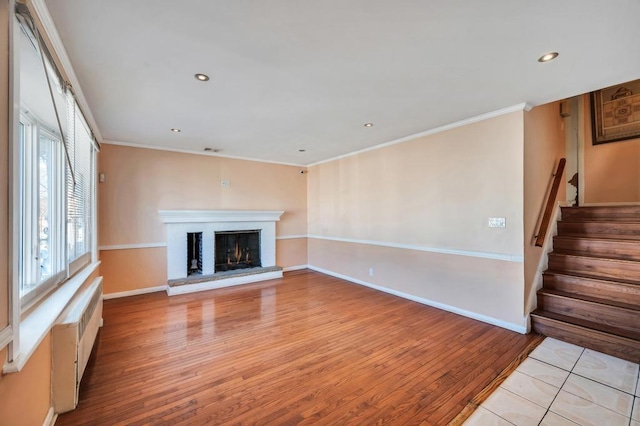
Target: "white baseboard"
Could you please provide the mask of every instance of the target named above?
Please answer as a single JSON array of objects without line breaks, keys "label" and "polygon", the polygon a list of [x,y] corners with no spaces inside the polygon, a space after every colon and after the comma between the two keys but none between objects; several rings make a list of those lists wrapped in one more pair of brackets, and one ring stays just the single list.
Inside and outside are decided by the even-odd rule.
[{"label": "white baseboard", "polygon": [[171,296],[215,289],[228,287],[273,279],[282,278],[282,271],[278,269],[278,271],[227,278],[223,280],[217,280],[192,284],[188,284],[171,287],[170,285],[166,287],[167,294]]},{"label": "white baseboard", "polygon": [[308,268],[315,271],[339,278],[380,291],[410,300],[426,305],[457,314],[503,328],[523,334],[527,334],[526,317],[523,320],[523,324],[517,324],[501,320],[488,316],[465,310],[438,302],[433,301],[406,293],[385,287],[366,282],[355,278],[317,267],[309,264]]},{"label": "white baseboard", "polygon": [[58,416],[54,411],[54,407],[50,407],[45,418],[43,422],[43,426],[54,426]]},{"label": "white baseboard", "polygon": [[133,296],[162,291],[166,291],[167,287],[166,285],[162,286],[150,287],[127,291],[105,294],[103,295],[103,299],[106,300],[125,297]]},{"label": "white baseboard", "polygon": [[283,272],[296,271],[298,270],[309,269],[309,265],[307,264],[303,264],[305,265],[300,265],[285,267],[283,268]]}]

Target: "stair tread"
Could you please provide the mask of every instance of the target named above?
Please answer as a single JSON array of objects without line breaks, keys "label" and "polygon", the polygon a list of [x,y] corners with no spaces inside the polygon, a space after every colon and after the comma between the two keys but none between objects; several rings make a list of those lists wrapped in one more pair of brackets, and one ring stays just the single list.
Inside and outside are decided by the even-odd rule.
[{"label": "stair tread", "polygon": [[561,322],[567,323],[587,329],[592,330],[627,339],[640,343],[640,332],[636,332],[612,326],[597,322],[581,319],[566,315],[539,309],[537,309],[530,314],[533,316],[548,318]]},{"label": "stair tread", "polygon": [[619,283],[631,286],[640,287],[640,282],[631,280],[626,280],[618,278],[614,279],[610,279],[609,277],[575,272],[572,271],[570,272],[548,269],[544,273],[569,276],[576,277],[593,280],[602,281],[606,281],[610,283]]},{"label": "stair tread", "polygon": [[597,282],[595,281],[603,282],[607,284],[611,284],[620,285],[627,287],[640,289],[640,285],[636,282],[629,282],[617,280],[609,279],[605,277],[592,276],[587,274],[571,273],[561,271],[553,270],[547,269],[549,270],[544,271],[542,275],[553,275],[561,277],[568,277],[580,279]]},{"label": "stair tread", "polygon": [[537,292],[539,293],[546,294],[584,301],[592,303],[630,310],[638,312],[640,323],[640,306],[603,298],[595,297],[579,293],[574,293],[551,289],[543,288]]},{"label": "stair tread", "polygon": [[588,234],[586,235],[558,235],[554,236],[554,239],[573,241],[580,241],[597,242],[614,243],[633,246],[637,245],[640,250],[640,246],[637,241],[633,240],[616,238],[603,238],[599,235],[594,235]]},{"label": "stair tread", "polygon": [[587,256],[583,254],[559,253],[555,252],[551,252],[548,256],[557,256],[568,257],[581,258],[593,260],[596,259],[605,261],[610,262],[625,264],[634,265],[640,265],[640,261],[631,260],[625,259],[611,258],[596,256]]}]

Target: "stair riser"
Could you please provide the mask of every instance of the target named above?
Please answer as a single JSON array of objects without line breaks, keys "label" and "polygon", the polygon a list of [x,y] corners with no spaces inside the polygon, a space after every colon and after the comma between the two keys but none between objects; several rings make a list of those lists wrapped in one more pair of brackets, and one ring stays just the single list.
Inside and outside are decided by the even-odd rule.
[{"label": "stair riser", "polygon": [[640,240],[640,223],[590,222],[568,222],[560,221],[558,224],[558,235],[563,236],[588,236],[591,238],[613,238],[629,240]]},{"label": "stair riser", "polygon": [[571,293],[575,293],[623,303],[634,304],[640,306],[640,286],[611,282],[592,280],[571,276],[548,274],[543,275],[543,287],[549,289]]},{"label": "stair riser", "polygon": [[585,256],[640,261],[640,244],[617,241],[613,241],[586,239],[568,239],[560,237],[555,237],[553,245],[553,252],[560,253],[571,254]]},{"label": "stair riser", "polygon": [[572,220],[576,219],[583,220],[593,219],[602,220],[614,220],[618,219],[625,220],[632,220],[640,218],[640,206],[604,206],[600,207],[576,208],[562,208],[562,220]]},{"label": "stair riser", "polygon": [[587,275],[609,279],[617,279],[635,282],[640,284],[640,264],[628,263],[621,264],[614,260],[601,259],[597,258],[574,257],[557,255],[553,253],[549,255],[549,261],[548,265],[550,270],[566,273],[574,273]]},{"label": "stair riser", "polygon": [[547,311],[565,315],[590,321],[599,322],[611,326],[637,332],[640,318],[640,312],[618,307],[587,302],[578,299],[574,299],[546,294],[538,294],[538,308]]},{"label": "stair riser", "polygon": [[544,335],[585,347],[636,363],[640,362],[640,342],[632,341],[592,330],[588,330],[568,324],[558,322],[541,317],[531,315],[531,319],[533,331]]}]

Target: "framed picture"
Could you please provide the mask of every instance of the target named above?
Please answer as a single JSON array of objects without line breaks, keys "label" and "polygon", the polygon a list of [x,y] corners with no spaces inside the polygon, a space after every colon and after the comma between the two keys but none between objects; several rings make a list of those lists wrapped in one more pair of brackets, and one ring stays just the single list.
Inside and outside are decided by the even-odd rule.
[{"label": "framed picture", "polygon": [[629,139],[640,138],[640,79],[613,86],[600,90],[591,93],[591,101],[593,136],[593,145],[601,144]]}]

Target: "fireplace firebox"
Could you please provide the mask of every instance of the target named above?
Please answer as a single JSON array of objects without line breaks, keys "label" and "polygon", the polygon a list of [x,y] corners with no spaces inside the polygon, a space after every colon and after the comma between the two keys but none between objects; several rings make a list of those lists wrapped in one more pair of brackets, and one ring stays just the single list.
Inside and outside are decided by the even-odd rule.
[{"label": "fireplace firebox", "polygon": [[260,230],[243,230],[241,231],[231,231],[215,232],[215,273],[219,272],[242,269],[261,267],[260,251]]}]

